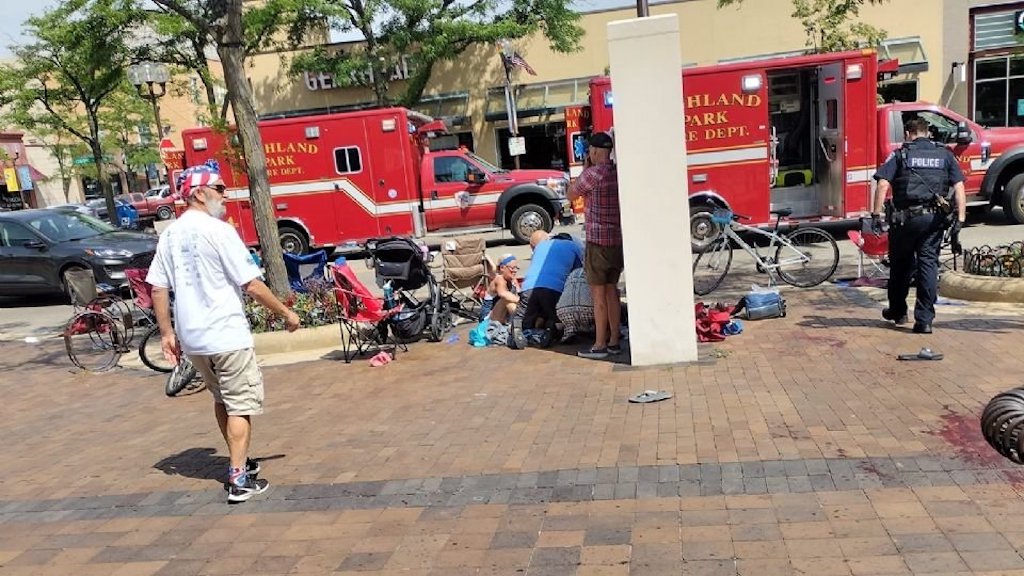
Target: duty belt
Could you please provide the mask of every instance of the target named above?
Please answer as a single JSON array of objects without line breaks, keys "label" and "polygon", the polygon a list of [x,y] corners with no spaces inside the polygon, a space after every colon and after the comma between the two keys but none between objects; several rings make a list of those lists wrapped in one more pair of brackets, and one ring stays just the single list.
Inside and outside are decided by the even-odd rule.
[{"label": "duty belt", "polygon": [[901,209],[897,209],[897,212],[904,212],[910,215],[917,215],[935,213],[937,209],[933,206],[927,205],[914,205]]}]

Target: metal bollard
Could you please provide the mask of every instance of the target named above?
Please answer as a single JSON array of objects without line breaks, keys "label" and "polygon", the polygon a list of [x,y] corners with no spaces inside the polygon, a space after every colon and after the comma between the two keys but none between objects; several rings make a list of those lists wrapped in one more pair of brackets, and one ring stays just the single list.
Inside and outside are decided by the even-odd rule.
[{"label": "metal bollard", "polygon": [[1024,464],[1024,400],[1024,387],[1019,387],[999,394],[992,398],[982,413],[981,420],[982,433],[988,443],[1003,456],[1017,464]]}]

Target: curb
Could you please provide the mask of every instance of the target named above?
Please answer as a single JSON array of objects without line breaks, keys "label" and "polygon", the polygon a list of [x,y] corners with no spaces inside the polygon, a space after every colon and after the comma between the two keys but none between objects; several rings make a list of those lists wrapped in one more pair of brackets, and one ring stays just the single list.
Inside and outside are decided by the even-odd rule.
[{"label": "curb", "polygon": [[972,301],[991,302],[1024,303],[1024,278],[1009,278],[968,275],[961,272],[945,272],[940,279],[939,294],[945,297]]},{"label": "curb", "polygon": [[259,356],[285,354],[336,347],[340,347],[342,343],[341,332],[337,323],[313,328],[300,329],[292,333],[285,331],[258,333],[253,335],[255,352]]}]

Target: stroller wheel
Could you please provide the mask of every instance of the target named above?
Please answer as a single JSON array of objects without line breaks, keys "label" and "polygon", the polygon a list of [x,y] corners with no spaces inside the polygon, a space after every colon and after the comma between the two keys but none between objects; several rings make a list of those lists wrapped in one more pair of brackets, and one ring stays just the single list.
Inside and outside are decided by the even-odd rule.
[{"label": "stroller wheel", "polygon": [[438,291],[434,304],[430,319],[429,336],[429,340],[433,342],[439,342],[450,329],[452,325],[451,312],[447,300],[440,297],[440,293]]}]

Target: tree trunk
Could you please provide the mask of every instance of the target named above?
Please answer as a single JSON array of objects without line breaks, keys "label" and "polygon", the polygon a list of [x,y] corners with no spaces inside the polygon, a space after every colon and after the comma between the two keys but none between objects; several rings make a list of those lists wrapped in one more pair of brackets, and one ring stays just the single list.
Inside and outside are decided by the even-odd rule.
[{"label": "tree trunk", "polygon": [[238,18],[237,27],[229,23],[222,39],[218,44],[218,53],[222,63],[228,94],[246,161],[252,210],[269,287],[278,297],[285,297],[290,293],[273,207],[262,139],[258,129],[251,91],[245,75],[243,47],[241,42],[240,5],[237,16],[230,15],[234,10],[229,11],[228,21]]},{"label": "tree trunk", "polygon": [[97,183],[102,193],[108,212],[108,220],[116,227],[120,227],[120,221],[118,217],[114,200],[112,186],[108,178],[105,177],[103,159],[98,123],[95,112],[89,113],[89,125],[91,138],[89,145],[93,156],[96,173]]}]

